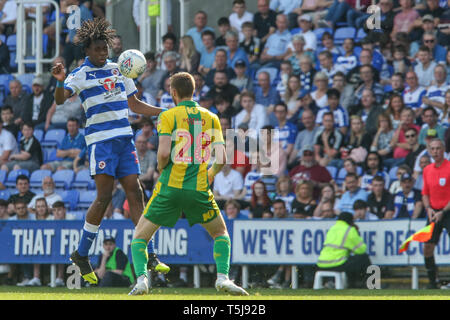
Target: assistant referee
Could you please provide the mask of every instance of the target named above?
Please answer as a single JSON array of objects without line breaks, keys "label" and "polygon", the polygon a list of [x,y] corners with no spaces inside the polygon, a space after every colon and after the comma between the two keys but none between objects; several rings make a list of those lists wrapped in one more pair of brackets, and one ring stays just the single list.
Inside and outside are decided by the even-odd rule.
[{"label": "assistant referee", "polygon": [[[444,156],[445,145],[443,141],[436,138],[431,141],[428,151],[435,162],[425,167],[423,174],[423,187],[422,191],[423,201],[428,216],[427,225],[435,221],[435,226],[431,238],[424,246],[424,255],[425,265],[430,282],[428,286],[429,289],[437,289],[437,284],[436,280],[437,274],[437,268],[434,257],[434,249],[440,237],[443,227],[450,233],[450,162]],[[450,285],[440,287],[443,289],[450,289]]]}]

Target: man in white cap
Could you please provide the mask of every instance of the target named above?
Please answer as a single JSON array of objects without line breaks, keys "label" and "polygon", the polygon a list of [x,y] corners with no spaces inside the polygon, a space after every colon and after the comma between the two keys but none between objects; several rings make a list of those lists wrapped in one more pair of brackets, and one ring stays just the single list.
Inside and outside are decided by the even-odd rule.
[{"label": "man in white cap", "polygon": [[43,130],[45,126],[46,116],[53,102],[53,94],[44,91],[44,82],[41,76],[38,75],[33,79],[32,84],[32,94],[29,95],[26,100],[21,117],[24,122],[32,122],[36,129],[41,129]]},{"label": "man in white cap", "polygon": [[309,51],[315,51],[317,48],[317,37],[312,30],[313,24],[311,16],[312,15],[304,14],[297,18],[298,25],[301,30],[299,34],[303,36],[305,43],[304,50]]}]

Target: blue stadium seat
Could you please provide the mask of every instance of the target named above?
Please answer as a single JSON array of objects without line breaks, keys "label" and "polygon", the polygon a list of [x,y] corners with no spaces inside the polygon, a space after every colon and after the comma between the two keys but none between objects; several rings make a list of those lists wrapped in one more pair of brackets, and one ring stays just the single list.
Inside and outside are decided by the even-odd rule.
[{"label": "blue stadium seat", "polygon": [[86,211],[69,211],[68,214],[73,216],[75,220],[84,220],[85,218]]},{"label": "blue stadium seat", "polygon": [[12,52],[10,51],[16,52],[17,39],[16,34],[11,34],[13,35],[9,35],[6,41],[6,44],[10,52]]},{"label": "blue stadium seat", "polygon": [[18,67],[18,65],[16,61],[16,52],[14,51],[12,52],[10,52],[10,66],[11,72],[16,72]]},{"label": "blue stadium seat", "polygon": [[392,167],[389,171],[389,175],[390,181],[391,183],[397,180],[398,180],[396,175],[398,168],[398,166],[394,166],[396,167]]},{"label": "blue stadium seat", "polygon": [[343,27],[347,27],[349,25],[347,24],[349,23],[345,22],[341,21],[343,22],[338,22],[336,23],[336,27],[340,27],[339,28]]},{"label": "blue stadium seat", "polygon": [[9,92],[9,82],[15,78],[12,75],[8,74],[0,74],[0,86],[3,86],[5,91],[6,96]]},{"label": "blue stadium seat", "polygon": [[356,29],[353,27],[343,27],[336,30],[334,34],[334,43],[337,45],[342,45],[344,41],[346,38],[350,38],[354,39],[356,35]]},{"label": "blue stadium seat", "polygon": [[56,193],[60,195],[65,203],[67,208],[71,210],[76,210],[78,204],[79,198],[79,191],[77,190],[56,190]]},{"label": "blue stadium seat", "polygon": [[3,183],[5,182],[7,175],[7,171],[3,170],[0,170],[0,183],[4,184]]},{"label": "blue stadium seat", "polygon": [[22,84],[28,86],[30,89],[32,86],[32,82],[35,76],[34,74],[30,73],[24,73],[26,74],[21,74],[16,76],[16,79],[19,80]]},{"label": "blue stadium seat", "polygon": [[22,85],[22,87],[23,91],[24,91],[29,94],[33,93],[32,92],[32,88],[30,86],[26,85]]},{"label": "blue stadium seat", "polygon": [[91,204],[95,199],[97,195],[97,193],[96,191],[88,190],[81,190],[80,193],[79,200],[77,206],[77,210],[79,210],[88,209]]},{"label": "blue stadium seat", "polygon": [[7,39],[6,35],[2,34],[0,34],[0,40],[5,43],[6,43],[6,39]]},{"label": "blue stadium seat", "polygon": [[71,189],[87,190],[89,187],[93,182],[93,180],[90,175],[90,171],[87,169],[83,169],[77,173],[74,180],[71,185]]},{"label": "blue stadium seat", "polygon": [[17,176],[22,175],[22,174],[28,176],[26,177],[30,177],[30,174],[28,170],[24,169],[17,169],[19,170],[14,170],[10,171],[4,184],[7,188],[10,188],[15,189],[16,187],[16,180]]},{"label": "blue stadium seat", "polygon": [[[34,72],[36,67],[36,65],[37,64],[33,63],[28,62],[30,63],[25,63],[25,68],[26,72]],[[30,59],[36,59],[36,56],[25,56],[24,60],[25,59],[27,60]]]},{"label": "blue stadium seat", "polygon": [[329,32],[332,36],[333,35],[333,31],[332,28],[318,28],[314,30],[313,31],[315,35],[316,35],[318,44],[322,43],[321,42],[322,37],[325,32]]},{"label": "blue stadium seat", "polygon": [[41,129],[35,129],[34,131],[34,135],[36,139],[40,142],[41,142],[44,136],[44,131]]},{"label": "blue stadium seat", "polygon": [[330,166],[326,166],[326,168],[330,174],[333,180],[334,178],[335,180],[336,176],[338,169],[336,167]]},{"label": "blue stadium seat", "polygon": [[11,194],[7,189],[5,190],[0,190],[0,199],[4,200],[8,200]]},{"label": "blue stadium seat", "polygon": [[0,103],[2,106],[6,97],[6,90],[4,86],[0,86]]},{"label": "blue stadium seat", "polygon": [[364,38],[368,35],[367,34],[363,28],[359,28],[361,29],[358,29],[357,34],[356,32],[355,42],[359,42]]},{"label": "blue stadium seat", "polygon": [[20,141],[22,137],[22,133],[20,130],[17,135],[17,140],[16,138],[18,145],[20,145]]},{"label": "blue stadium seat", "polygon": [[257,77],[260,72],[264,71],[268,73],[269,72],[271,85],[273,85],[279,74],[279,70],[277,68],[273,67],[263,67],[259,69],[258,70],[255,75],[255,79],[257,83]]},{"label": "blue stadium seat", "polygon": [[72,216],[74,220],[84,220],[85,218],[86,211],[70,211],[66,213],[71,216]]},{"label": "blue stadium seat", "polygon": [[[344,169],[346,168],[341,168],[338,172],[336,178],[336,183],[340,186],[342,185],[344,181],[347,174],[347,171]],[[361,167],[357,167],[357,172],[358,176],[361,176],[362,174],[362,169]]]},{"label": "blue stadium seat", "polygon": [[37,189],[41,188],[42,184],[42,181],[45,177],[53,175],[51,174],[53,173],[49,170],[43,170],[39,169],[32,172],[30,178],[30,187],[33,188]]},{"label": "blue stadium seat", "polygon": [[46,163],[54,161],[61,160],[61,158],[58,158],[56,155],[57,151],[56,147],[52,147],[48,148],[42,148],[43,152],[44,163]]},{"label": "blue stadium seat", "polygon": [[47,34],[43,34],[43,42],[42,44],[43,54],[46,55],[48,50],[48,45],[49,39]]},{"label": "blue stadium seat", "polygon": [[43,140],[42,139],[41,145],[43,148],[52,147],[57,147],[60,145],[66,134],[66,131],[63,129],[51,129],[46,132],[46,133]]},{"label": "blue stadium seat", "polygon": [[55,172],[52,176],[53,180],[54,180],[56,188],[59,189],[65,189],[65,190],[69,189],[74,179],[75,175],[74,171],[70,169],[65,169],[67,170],[59,170]]},{"label": "blue stadium seat", "polygon": [[362,176],[363,174],[363,170],[361,166],[358,166],[357,169],[357,174],[358,176]]},{"label": "blue stadium seat", "polygon": [[290,30],[291,35],[294,35],[302,32],[302,29],[298,27],[296,28],[294,28]]}]

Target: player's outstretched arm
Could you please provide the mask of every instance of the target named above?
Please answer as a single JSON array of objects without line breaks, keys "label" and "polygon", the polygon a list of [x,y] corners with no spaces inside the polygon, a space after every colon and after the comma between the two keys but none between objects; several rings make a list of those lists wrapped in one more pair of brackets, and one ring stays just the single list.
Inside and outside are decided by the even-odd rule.
[{"label": "player's outstretched arm", "polygon": [[167,135],[161,135],[160,137],[159,135],[159,140],[157,156],[157,170],[162,174],[162,170],[166,167],[169,162],[171,153],[171,145],[172,141],[171,136]]},{"label": "player's outstretched arm", "polygon": [[164,110],[163,108],[159,108],[148,104],[140,100],[134,95],[133,95],[128,98],[128,104],[131,110],[136,113],[141,114],[145,116],[157,116]]},{"label": "player's outstretched arm", "polygon": [[215,177],[222,169],[226,163],[227,159],[226,150],[224,144],[218,144],[214,146],[215,150],[216,160],[213,164],[208,171],[208,180],[210,185],[211,185]]},{"label": "player's outstretched arm", "polygon": [[64,88],[63,84],[66,77],[64,66],[62,63],[57,63],[52,69],[52,74],[54,78],[58,81],[57,84],[54,95],[55,101],[56,104],[59,105],[63,104],[67,98],[68,99],[71,95],[72,93],[68,90]]}]

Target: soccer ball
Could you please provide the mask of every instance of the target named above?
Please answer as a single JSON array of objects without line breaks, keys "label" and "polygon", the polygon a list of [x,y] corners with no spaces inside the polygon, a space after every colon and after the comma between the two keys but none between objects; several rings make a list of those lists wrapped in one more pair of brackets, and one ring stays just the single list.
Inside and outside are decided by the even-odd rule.
[{"label": "soccer ball", "polygon": [[146,59],[140,50],[131,49],[125,51],[119,56],[118,61],[119,69],[122,74],[126,77],[134,79],[138,77],[145,71],[146,67]]}]

